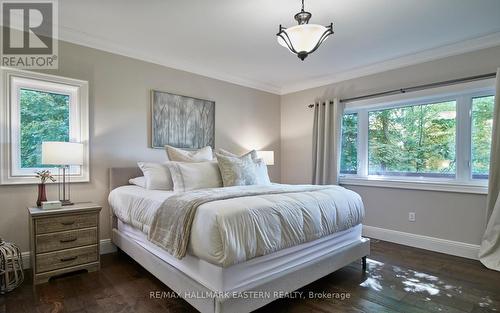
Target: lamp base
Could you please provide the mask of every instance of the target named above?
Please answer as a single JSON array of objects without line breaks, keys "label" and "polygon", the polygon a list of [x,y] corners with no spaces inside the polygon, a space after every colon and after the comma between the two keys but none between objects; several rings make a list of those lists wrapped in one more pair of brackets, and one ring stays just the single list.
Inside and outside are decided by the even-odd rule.
[{"label": "lamp base", "polygon": [[75,204],[69,200],[60,200],[62,206],[67,206]]}]

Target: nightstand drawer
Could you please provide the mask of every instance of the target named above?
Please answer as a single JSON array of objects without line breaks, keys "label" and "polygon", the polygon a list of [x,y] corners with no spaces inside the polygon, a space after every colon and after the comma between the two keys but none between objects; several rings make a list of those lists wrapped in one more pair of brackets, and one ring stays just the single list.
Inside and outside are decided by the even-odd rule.
[{"label": "nightstand drawer", "polygon": [[36,253],[42,253],[59,250],[83,246],[97,244],[97,228],[93,227],[95,228],[82,229],[39,235],[36,236]]},{"label": "nightstand drawer", "polygon": [[98,261],[98,245],[94,245],[92,246],[82,247],[47,253],[41,254],[36,254],[36,272],[39,273],[55,270],[63,268]]},{"label": "nightstand drawer", "polygon": [[90,213],[91,214],[65,215],[54,217],[49,217],[37,219],[35,222],[35,230],[36,234],[41,234],[82,228],[86,228],[93,227],[97,226],[98,220],[98,214]]}]

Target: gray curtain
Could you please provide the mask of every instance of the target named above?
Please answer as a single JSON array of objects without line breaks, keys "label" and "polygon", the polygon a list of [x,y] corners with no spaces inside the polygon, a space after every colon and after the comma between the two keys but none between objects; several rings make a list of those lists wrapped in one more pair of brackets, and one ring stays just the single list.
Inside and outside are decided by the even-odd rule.
[{"label": "gray curtain", "polygon": [[314,109],[313,142],[313,172],[312,183],[318,185],[337,184],[339,168],[341,135],[341,126],[343,110],[343,105],[336,99],[331,101],[316,103]]},{"label": "gray curtain", "polygon": [[479,255],[480,261],[488,268],[500,271],[500,200],[499,196],[500,192],[500,119],[500,67],[496,75],[496,88],[495,105],[493,119],[493,130],[491,150],[489,176],[489,182],[487,202],[487,218],[489,218],[486,229],[482,239]]}]

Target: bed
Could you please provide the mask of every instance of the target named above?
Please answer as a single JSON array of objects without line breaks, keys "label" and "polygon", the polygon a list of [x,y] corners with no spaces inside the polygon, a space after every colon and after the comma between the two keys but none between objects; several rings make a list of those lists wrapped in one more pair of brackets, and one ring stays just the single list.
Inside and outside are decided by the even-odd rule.
[{"label": "bed", "polygon": [[[148,235],[154,225],[154,216],[162,205],[174,192],[150,190],[128,184],[128,179],[142,175],[138,168],[110,168],[110,210],[112,226],[112,242],[198,310],[202,312],[250,312],[339,269],[358,259],[363,259],[363,270],[366,266],[366,257],[370,251],[369,239],[361,237],[361,224],[355,221],[347,228],[295,244],[291,244],[276,251],[261,253],[254,243],[247,247],[242,247],[246,242],[238,242],[236,252],[232,255],[223,248],[228,242],[220,242],[220,229],[214,228],[215,221],[221,217],[214,213],[227,207],[244,206],[241,201],[230,199],[209,202],[199,207],[195,215],[186,251],[182,258],[176,257],[157,244],[152,243]],[[266,201],[256,197],[257,201]],[[233,235],[231,242],[235,241]]]}]

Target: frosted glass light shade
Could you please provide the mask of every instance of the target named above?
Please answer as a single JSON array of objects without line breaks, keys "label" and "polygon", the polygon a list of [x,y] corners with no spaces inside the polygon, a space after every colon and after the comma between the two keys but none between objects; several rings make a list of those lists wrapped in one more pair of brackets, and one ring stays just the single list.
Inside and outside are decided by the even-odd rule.
[{"label": "frosted glass light shade", "polygon": [[[289,36],[290,42],[294,49],[298,52],[309,52],[314,49],[327,29],[325,26],[314,24],[301,24],[303,25],[298,25],[282,30]],[[286,42],[279,35],[277,38],[279,44],[288,49]]]},{"label": "frosted glass light shade", "polygon": [[59,142],[49,141],[47,142],[42,142],[42,164],[47,165],[83,165],[83,143]]},{"label": "frosted glass light shade", "polygon": [[266,165],[274,165],[274,151],[257,151],[257,157],[263,159]]}]

